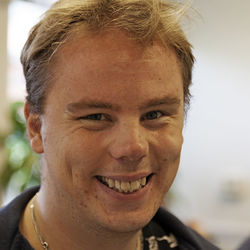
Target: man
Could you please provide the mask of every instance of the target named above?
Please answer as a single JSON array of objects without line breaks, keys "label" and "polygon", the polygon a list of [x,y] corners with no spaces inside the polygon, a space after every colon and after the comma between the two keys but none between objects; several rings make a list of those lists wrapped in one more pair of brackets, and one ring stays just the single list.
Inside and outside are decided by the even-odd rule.
[{"label": "man", "polygon": [[1,224],[0,249],[68,249],[97,250],[182,249],[218,249],[183,224],[175,217],[159,207],[177,172],[183,140],[182,132],[185,108],[188,104],[193,62],[191,48],[178,23],[183,11],[164,1],[156,0],[104,0],[58,1],[46,14],[43,18],[32,30],[23,50],[21,58],[25,74],[28,94],[25,106],[25,115],[32,150],[41,155],[41,186],[27,191],[1,211]]}]

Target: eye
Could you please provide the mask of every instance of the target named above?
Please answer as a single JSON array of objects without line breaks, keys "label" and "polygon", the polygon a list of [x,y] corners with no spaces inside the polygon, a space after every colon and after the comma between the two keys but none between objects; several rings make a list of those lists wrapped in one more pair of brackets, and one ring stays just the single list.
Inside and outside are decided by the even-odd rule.
[{"label": "eye", "polygon": [[77,118],[80,120],[91,120],[98,121],[107,120],[107,118],[103,115],[105,114],[98,113],[96,114],[92,114],[82,117]]},{"label": "eye", "polygon": [[147,112],[142,118],[142,120],[152,120],[160,118],[162,115],[163,117],[163,113],[159,111],[150,111],[152,112]]},{"label": "eye", "polygon": [[112,126],[113,124],[112,116],[105,113],[94,113],[79,117],[75,120],[81,121],[77,123],[80,127],[91,131],[101,131],[106,129]]}]

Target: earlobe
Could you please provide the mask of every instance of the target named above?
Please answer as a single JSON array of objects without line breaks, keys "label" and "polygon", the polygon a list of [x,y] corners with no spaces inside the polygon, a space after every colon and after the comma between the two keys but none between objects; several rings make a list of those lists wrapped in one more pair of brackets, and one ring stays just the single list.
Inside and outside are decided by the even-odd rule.
[{"label": "earlobe", "polygon": [[44,153],[43,144],[41,132],[41,128],[42,124],[40,114],[33,113],[32,111],[31,104],[30,104],[27,102],[26,101],[24,108],[24,113],[26,120],[27,130],[30,141],[31,149],[32,147],[33,151],[39,154]]}]

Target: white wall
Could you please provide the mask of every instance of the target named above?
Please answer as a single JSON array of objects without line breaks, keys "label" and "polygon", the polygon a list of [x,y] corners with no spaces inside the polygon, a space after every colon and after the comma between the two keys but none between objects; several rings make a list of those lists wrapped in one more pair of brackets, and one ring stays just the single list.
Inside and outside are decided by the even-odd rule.
[{"label": "white wall", "polygon": [[193,6],[203,17],[192,22],[192,28],[187,34],[194,47],[194,52],[196,59],[192,92],[194,94],[184,133],[185,138],[180,171],[173,188],[176,197],[172,206],[172,210],[183,219],[187,221],[194,218],[198,219],[210,232],[218,234],[218,242],[226,250],[233,249],[248,234],[250,235],[250,100],[250,0],[195,0]]},{"label": "white wall", "polygon": [[[0,1],[0,38],[1,36],[0,43],[0,122],[0,135],[5,133],[7,129],[8,125],[7,121],[7,104],[6,91],[7,71],[7,30],[8,10],[7,12],[8,6],[8,0]],[[1,163],[1,158],[0,161]]]}]

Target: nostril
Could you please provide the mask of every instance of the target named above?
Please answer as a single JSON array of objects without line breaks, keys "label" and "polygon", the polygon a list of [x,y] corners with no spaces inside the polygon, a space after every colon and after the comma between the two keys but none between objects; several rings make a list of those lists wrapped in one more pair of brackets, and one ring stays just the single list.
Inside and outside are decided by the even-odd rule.
[{"label": "nostril", "polygon": [[129,156],[123,156],[119,158],[120,160],[125,161],[134,162],[138,162],[142,160],[145,156],[146,155],[133,155],[133,156],[131,155]]},{"label": "nostril", "polygon": [[116,159],[131,161],[139,161],[146,156],[148,151],[148,147],[146,143],[144,145],[140,144],[135,144],[129,143],[125,144],[119,143],[115,143],[115,144],[111,146],[110,151],[111,156]]},{"label": "nostril", "polygon": [[137,119],[136,122],[127,121],[123,121],[119,127],[117,127],[112,136],[112,138],[109,145],[109,150],[112,157],[116,159],[132,161],[138,161],[145,157],[147,155],[148,151],[148,140],[147,142],[145,131],[139,126],[141,125],[137,123]]}]

